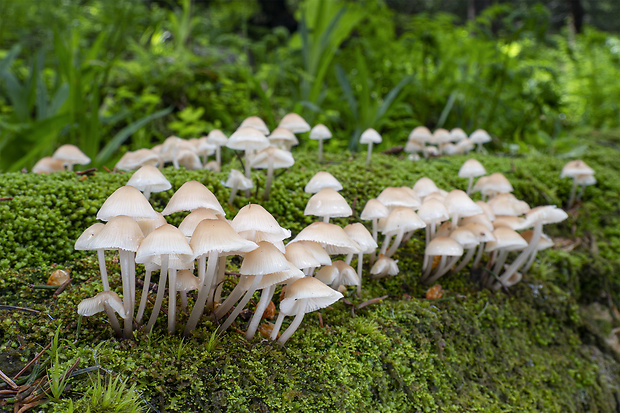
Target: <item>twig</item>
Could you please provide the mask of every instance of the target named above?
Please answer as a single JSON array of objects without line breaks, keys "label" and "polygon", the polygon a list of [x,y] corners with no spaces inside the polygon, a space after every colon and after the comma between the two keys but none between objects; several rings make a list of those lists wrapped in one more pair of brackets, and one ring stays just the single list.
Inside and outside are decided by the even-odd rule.
[{"label": "twig", "polygon": [[47,346],[36,355],[28,364],[13,377],[14,380],[18,378],[34,363],[40,358],[43,353],[49,349],[52,343],[50,342]]},{"label": "twig", "polygon": [[81,171],[75,171],[76,175],[87,175],[92,173],[93,172],[97,171],[97,168],[92,168]]},{"label": "twig", "polygon": [[2,197],[4,198],[0,198],[0,201],[9,201],[13,199],[13,197]]},{"label": "twig", "polygon": [[33,313],[37,314],[41,314],[42,313],[41,311],[23,307],[13,306],[4,305],[0,305],[0,310],[15,310],[20,311]]},{"label": "twig", "polygon": [[358,310],[363,308],[369,305],[382,302],[382,300],[383,300],[389,297],[389,295],[385,295],[383,296],[371,299],[361,303],[356,307]]},{"label": "twig", "polygon": [[59,286],[53,295],[53,298],[57,298],[60,293],[62,293],[71,282],[73,278],[69,278],[69,279]]},{"label": "twig", "polygon": [[103,166],[102,168],[107,172],[110,173],[114,173],[114,172],[110,170],[107,166]]},{"label": "twig", "polygon": [[323,328],[324,326],[322,316],[320,312],[317,312],[318,316],[319,322],[320,327]]},{"label": "twig", "polygon": [[18,388],[17,384],[1,370],[0,371],[0,378],[6,382],[11,388],[16,389]]}]

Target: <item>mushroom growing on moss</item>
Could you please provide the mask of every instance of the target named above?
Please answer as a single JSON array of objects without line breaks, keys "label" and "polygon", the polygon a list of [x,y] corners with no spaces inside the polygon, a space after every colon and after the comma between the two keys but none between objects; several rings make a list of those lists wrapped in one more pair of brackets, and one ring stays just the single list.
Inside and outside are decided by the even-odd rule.
[{"label": "mushroom growing on moss", "polygon": [[309,138],[312,140],[317,140],[319,145],[318,152],[318,161],[321,162],[323,161],[323,141],[331,138],[332,134],[326,126],[322,124],[317,124],[311,129]]},{"label": "mushroom growing on moss", "polygon": [[373,144],[377,144],[382,142],[382,138],[380,134],[373,128],[369,128],[363,132],[360,138],[360,144],[367,144],[368,146],[366,161],[366,166],[369,166],[372,154]]}]

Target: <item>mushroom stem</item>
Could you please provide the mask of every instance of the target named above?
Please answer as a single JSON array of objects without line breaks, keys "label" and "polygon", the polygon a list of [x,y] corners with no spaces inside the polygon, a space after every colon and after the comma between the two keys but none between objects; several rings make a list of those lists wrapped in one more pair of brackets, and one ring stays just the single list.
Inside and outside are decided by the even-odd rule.
[{"label": "mushroom stem", "polygon": [[480,263],[484,252],[486,242],[481,242],[478,247],[477,253],[476,256],[472,265],[472,268],[474,268],[478,267]]},{"label": "mushroom stem", "polygon": [[[218,255],[217,251],[210,251],[207,263],[207,269],[202,283],[200,286],[199,293],[185,328],[184,331],[184,335],[188,335],[191,331],[195,329],[197,324],[205,309],[205,303],[210,295],[212,282],[215,271]],[[204,256],[200,258],[204,260]],[[200,264],[201,268],[204,264]]]},{"label": "mushroom stem", "polygon": [[459,219],[460,218],[458,212],[457,212],[453,214],[451,218],[451,230],[453,230],[457,228]]},{"label": "mushroom stem", "polygon": [[103,290],[105,291],[109,291],[110,289],[107,272],[107,269],[105,259],[105,250],[103,249],[97,249],[98,260],[100,269],[100,273],[102,278]]},{"label": "mushroom stem", "polygon": [[473,185],[473,181],[474,177],[470,175],[468,185],[466,192],[467,195],[470,195],[471,190]]},{"label": "mushroom stem", "polygon": [[[251,179],[251,174],[250,155],[250,151],[248,148],[245,152],[245,166],[244,164],[246,178]],[[245,192],[245,198],[249,198],[251,194],[250,189],[246,189]]]},{"label": "mushroom stem", "polygon": [[148,294],[150,286],[150,282],[152,270],[149,267],[147,270],[146,268],[144,283],[142,292],[141,299],[136,318],[137,323],[141,323],[140,322],[143,316],[147,301],[148,297]]},{"label": "mushroom stem", "polygon": [[492,269],[492,270],[495,274],[499,274],[503,267],[504,263],[505,263],[509,253],[510,252],[504,249],[503,249],[501,250],[500,250],[498,254],[494,265]]},{"label": "mushroom stem", "polygon": [[[378,238],[378,218],[373,218],[372,221],[372,235],[375,242],[377,242]],[[370,261],[371,265],[374,264],[376,257],[376,252],[377,251],[373,250],[370,256]]]},{"label": "mushroom stem", "polygon": [[433,264],[433,260],[434,256],[432,255],[425,254],[425,257],[424,262],[426,266],[424,267],[424,271],[421,278],[421,281],[424,282],[425,280],[430,274],[432,270]]},{"label": "mushroom stem", "polygon": [[218,328],[218,332],[221,333],[225,331],[234,321],[236,318],[245,307],[256,290],[259,284],[263,277],[262,273],[261,275],[255,275],[254,278],[253,283],[239,303],[232,312],[223,324]]},{"label": "mushroom stem", "polygon": [[320,163],[323,162],[323,139],[319,139],[318,142],[318,160]]},{"label": "mushroom stem", "polygon": [[279,343],[283,345],[292,335],[297,329],[300,325],[302,321],[304,316],[307,303],[307,299],[301,299],[299,305],[298,311],[294,319],[286,330],[282,334],[278,340]]},{"label": "mushroom stem", "polygon": [[182,310],[185,311],[187,310],[188,306],[187,296],[186,291],[179,291],[180,298]]},{"label": "mushroom stem", "polygon": [[168,330],[169,334],[173,334],[175,330],[176,324],[176,278],[177,272],[176,268],[169,268],[169,293],[168,316]]},{"label": "mushroom stem", "polygon": [[438,269],[434,275],[424,282],[426,284],[431,284],[447,273],[450,269],[458,260],[462,256],[452,256],[448,260],[446,256],[442,256],[441,263]]},{"label": "mushroom stem", "polygon": [[359,283],[357,287],[357,296],[361,296],[362,281],[362,277],[363,257],[363,253],[359,253],[361,254],[358,254],[357,273],[358,273]]},{"label": "mushroom stem", "polygon": [[467,250],[467,252],[460,263],[459,264],[452,272],[452,273],[456,274],[460,272],[471,260],[473,256],[476,249],[475,250],[475,247]]},{"label": "mushroom stem", "polygon": [[325,223],[329,223],[330,216],[329,215],[325,215],[323,218],[323,222]]},{"label": "mushroom stem", "polygon": [[235,197],[238,190],[238,183],[235,181],[233,184],[228,202],[229,205],[232,205],[233,202]]},{"label": "mushroom stem", "polygon": [[248,327],[246,334],[246,340],[252,340],[260,324],[263,315],[268,306],[275,291],[276,284],[273,285],[261,290],[261,297],[257,305],[253,316]]},{"label": "mushroom stem", "polygon": [[506,270],[499,278],[501,283],[504,284],[513,274],[517,272],[520,267],[522,266],[526,259],[529,255],[536,252],[539,241],[542,235],[542,228],[543,226],[542,221],[537,221],[535,224],[533,233],[529,244],[521,253],[511,264]]},{"label": "mushroom stem", "polygon": [[373,146],[373,142],[369,142],[368,147],[366,161],[366,166],[369,166],[370,163]]},{"label": "mushroom stem", "polygon": [[390,247],[385,255],[389,258],[390,257],[395,253],[401,242],[403,238],[404,232],[403,228],[399,229],[393,242],[391,247]]},{"label": "mushroom stem", "polygon": [[215,310],[214,315],[216,320],[222,318],[234,305],[243,295],[244,291],[240,285],[241,281],[236,285],[228,296],[220,306]]},{"label": "mushroom stem", "polygon": [[571,191],[567,205],[567,208],[571,208],[573,204],[575,198],[577,185],[577,181],[574,177],[572,186]]},{"label": "mushroom stem", "polygon": [[155,303],[148,323],[146,327],[146,331],[150,334],[150,332],[155,323],[161,309],[165,292],[166,283],[168,270],[168,260],[169,262],[168,254],[161,254],[161,261],[160,278],[158,284],[158,290]]},{"label": "mushroom stem", "polygon": [[265,191],[263,196],[263,200],[268,200],[269,198],[270,192],[270,188],[272,183],[273,177],[274,168],[273,167],[273,162],[271,159],[268,164],[267,175],[265,187]]},{"label": "mushroom stem", "polygon": [[380,253],[381,254],[386,255],[386,253],[388,246],[389,246],[392,235],[391,234],[389,235],[385,235],[384,241],[381,248]]},{"label": "mushroom stem", "polygon": [[117,337],[121,337],[122,335],[122,331],[118,320],[113,309],[112,308],[107,302],[104,302],[104,308],[107,315],[110,321],[110,323]]},{"label": "mushroom stem", "polygon": [[219,257],[217,271],[217,276],[214,282],[215,288],[214,294],[210,296],[207,302],[207,307],[212,308],[215,302],[221,302],[221,297],[223,282],[226,278],[225,270],[226,266],[226,255]]},{"label": "mushroom stem", "polygon": [[533,252],[530,256],[525,266],[521,269],[521,273],[524,274],[530,269],[534,262],[537,255],[536,252]]},{"label": "mushroom stem", "polygon": [[216,160],[218,167],[218,173],[221,167],[221,147],[222,146],[218,145],[216,147]]},{"label": "mushroom stem", "polygon": [[276,322],[272,330],[270,337],[271,340],[274,341],[276,340],[285,316],[285,314],[281,312],[279,312]]},{"label": "mushroom stem", "polygon": [[151,189],[147,187],[144,191],[143,194],[148,201],[150,198],[151,193]]},{"label": "mushroom stem", "polygon": [[131,294],[132,290],[131,285],[132,279],[131,281],[130,261],[132,252],[130,251],[119,249],[119,258],[121,269],[121,273],[123,288],[123,303],[126,316],[124,320],[124,338],[131,338],[133,327],[133,311]]}]

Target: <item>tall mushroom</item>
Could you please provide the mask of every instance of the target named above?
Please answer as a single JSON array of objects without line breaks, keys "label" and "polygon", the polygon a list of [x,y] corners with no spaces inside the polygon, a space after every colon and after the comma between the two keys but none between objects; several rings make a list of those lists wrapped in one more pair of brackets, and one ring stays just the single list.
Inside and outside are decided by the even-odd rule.
[{"label": "tall mushroom", "polygon": [[332,134],[326,126],[322,124],[317,124],[311,129],[309,137],[312,140],[317,140],[319,145],[318,152],[318,161],[323,163],[323,141],[331,138]]},{"label": "tall mushroom", "polygon": [[288,168],[294,164],[294,159],[290,152],[277,148],[274,146],[269,146],[256,154],[252,161],[252,167],[256,169],[267,169],[267,177],[265,187],[265,192],[263,197],[264,201],[269,199],[271,185],[272,183],[274,169]]},{"label": "tall mushroom", "polygon": [[368,146],[366,161],[366,166],[369,166],[372,154],[373,144],[377,144],[382,142],[382,138],[380,134],[373,128],[369,128],[363,132],[360,138],[360,144],[367,144]]}]

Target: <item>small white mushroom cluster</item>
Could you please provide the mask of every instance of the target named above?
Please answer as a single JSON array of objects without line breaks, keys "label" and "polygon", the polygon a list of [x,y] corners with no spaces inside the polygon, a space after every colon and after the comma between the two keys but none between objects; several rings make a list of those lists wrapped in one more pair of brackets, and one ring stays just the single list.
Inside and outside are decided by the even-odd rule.
[{"label": "small white mushroom cluster", "polygon": [[492,141],[490,136],[484,129],[477,129],[469,136],[460,128],[455,128],[449,131],[447,129],[439,128],[432,132],[424,126],[415,127],[410,133],[404,151],[411,154],[410,157],[413,161],[419,159],[419,154],[426,158],[442,155],[467,154],[476,147],[478,152],[481,152],[483,144]]},{"label": "small white mushroom cluster", "polygon": [[[596,179],[594,176],[595,171],[591,168],[582,160],[575,160],[567,163],[563,168],[560,175],[561,178],[569,177],[573,179],[573,182],[569,199],[567,203],[567,208],[571,208],[574,202],[580,200],[582,197],[586,187],[597,183]],[[581,186],[580,192],[576,197],[576,192],[577,186]]]},{"label": "small white mushroom cluster", "polygon": [[45,157],[41,159],[33,166],[32,171],[34,173],[50,173],[64,171],[72,171],[74,165],[88,165],[92,160],[82,152],[76,145],[67,144],[59,147],[51,157]]}]

